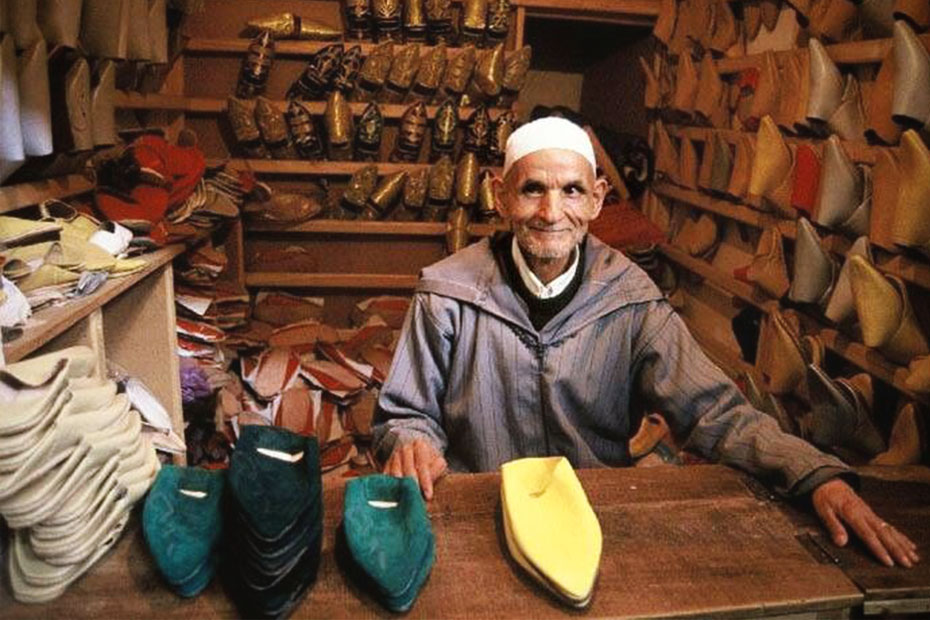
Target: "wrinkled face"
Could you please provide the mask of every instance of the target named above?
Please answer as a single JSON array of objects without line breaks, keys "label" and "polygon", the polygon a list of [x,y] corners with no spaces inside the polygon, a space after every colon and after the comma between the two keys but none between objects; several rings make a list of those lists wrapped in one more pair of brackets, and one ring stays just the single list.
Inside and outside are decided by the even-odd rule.
[{"label": "wrinkled face", "polygon": [[515,236],[522,251],[529,256],[541,259],[554,259],[567,258],[586,233],[589,222],[599,214],[607,187],[604,179],[596,179],[588,161],[577,152],[561,149],[546,149],[529,154],[518,160],[510,169],[505,179],[496,181],[496,206],[502,217],[512,223]]}]

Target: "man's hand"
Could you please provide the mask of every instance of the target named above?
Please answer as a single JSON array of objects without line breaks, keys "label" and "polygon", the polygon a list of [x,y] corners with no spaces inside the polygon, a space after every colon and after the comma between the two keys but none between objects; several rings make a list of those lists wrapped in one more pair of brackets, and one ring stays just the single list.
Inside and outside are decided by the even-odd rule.
[{"label": "man's hand", "polygon": [[829,531],[835,544],[839,546],[845,546],[849,538],[844,523],[852,528],[853,532],[864,542],[878,560],[888,566],[893,566],[897,563],[906,567],[911,567],[920,560],[916,545],[905,535],[888,523],[879,518],[845,481],[833,479],[822,484],[813,491],[812,500],[815,510]]},{"label": "man's hand", "polygon": [[383,469],[384,473],[397,477],[409,476],[414,478],[418,483],[425,499],[428,500],[432,499],[434,482],[446,473],[447,465],[446,461],[432,446],[427,440],[417,439],[394,449]]}]

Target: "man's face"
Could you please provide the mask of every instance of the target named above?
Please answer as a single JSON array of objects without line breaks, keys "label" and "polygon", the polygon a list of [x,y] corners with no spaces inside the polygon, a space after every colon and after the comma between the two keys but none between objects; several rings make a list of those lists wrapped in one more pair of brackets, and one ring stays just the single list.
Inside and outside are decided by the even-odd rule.
[{"label": "man's face", "polygon": [[595,179],[590,163],[578,153],[563,149],[546,149],[524,156],[513,165],[504,180],[496,182],[496,206],[502,217],[512,223],[515,236],[522,251],[529,256],[541,259],[554,259],[567,258],[586,233],[589,222],[599,214],[607,188],[604,179]]}]

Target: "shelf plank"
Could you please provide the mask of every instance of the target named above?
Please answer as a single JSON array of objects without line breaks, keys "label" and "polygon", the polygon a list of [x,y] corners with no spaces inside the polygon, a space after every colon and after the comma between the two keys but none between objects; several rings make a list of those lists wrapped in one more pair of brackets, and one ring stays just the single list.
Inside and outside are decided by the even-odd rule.
[{"label": "shelf plank", "polygon": [[[910,398],[926,404],[930,404],[930,397],[914,393],[907,389],[903,383],[908,373],[906,369],[887,360],[881,353],[862,344],[851,340],[833,328],[824,326],[819,319],[803,312],[798,312],[805,326],[805,334],[818,334],[827,348],[854,365],[882,380]],[[664,256],[686,269],[703,277],[725,292],[755,306],[764,312],[768,312],[779,307],[777,301],[762,297],[753,286],[735,279],[721,272],[708,263],[692,256],[672,245],[667,243],[658,246]]]},{"label": "shelf plank", "polygon": [[148,263],[141,271],[128,276],[110,279],[94,294],[86,298],[72,300],[68,303],[36,312],[27,322],[22,337],[4,346],[4,356],[7,363],[18,361],[62,333],[88,315],[131,288],[169,262],[176,256],[184,251],[184,246],[179,244],[167,247],[143,257]]},{"label": "shelf plank", "polygon": [[413,290],[416,286],[419,278],[415,275],[360,273],[302,273],[280,272],[247,272],[245,278],[246,285],[250,287],[283,287],[306,288],[341,288]]},{"label": "shelf plank", "polygon": [[[680,138],[685,136],[692,140],[704,142],[710,138],[713,133],[718,133],[727,143],[736,144],[742,136],[748,135],[754,138],[756,134],[752,132],[745,132],[734,130],[674,125],[667,125],[666,128],[670,135]],[[864,142],[850,141],[841,141],[841,145],[846,153],[854,162],[871,165],[875,164],[878,149],[895,151],[900,147],[876,146],[870,145]],[[799,138],[784,136],[785,140],[788,144],[809,144],[822,145],[827,140],[814,138]]]},{"label": "shelf plank", "polygon": [[[334,44],[343,44],[348,49],[357,45],[361,47],[362,54],[367,56],[378,44],[367,41],[335,40],[313,40],[278,40],[275,44],[275,56],[302,57],[308,57],[328,46]],[[215,54],[246,54],[252,38],[203,38],[195,37],[187,40],[184,48],[185,53],[206,55]],[[447,46],[449,57],[453,57],[463,48],[455,46]],[[429,53],[436,46],[421,44],[421,54]],[[505,56],[514,52],[507,52]]]},{"label": "shelf plank", "polygon": [[[657,182],[652,185],[655,192],[668,198],[686,203],[700,209],[759,228],[777,226],[783,236],[793,241],[796,237],[796,222],[758,211],[741,204],[712,198],[698,192],[675,186],[667,182]],[[896,276],[907,282],[930,290],[930,264],[901,255],[893,254],[873,245],[872,249],[876,267],[884,273]],[[839,234],[828,234],[821,237],[824,247],[842,258],[852,245],[849,239]]]},{"label": "shelf plank", "polygon": [[[880,63],[888,53],[892,50],[893,42],[892,38],[884,38],[859,41],[838,43],[825,46],[826,51],[833,61],[838,64],[857,64]],[[717,70],[721,73],[734,73],[760,65],[763,54],[755,54],[734,58],[724,58],[717,61]],[[918,35],[926,47],[930,47],[930,33]],[[776,60],[780,60],[795,52],[793,51],[775,52]]]},{"label": "shelf plank", "polygon": [[91,191],[94,187],[94,182],[77,173],[45,180],[0,187],[0,214],[9,212],[20,208],[37,204],[49,199],[62,199],[71,197]]},{"label": "shelf plank", "polygon": [[[122,109],[161,110],[181,111],[197,114],[221,114],[227,111],[227,100],[218,98],[200,98],[175,95],[153,94],[143,95],[137,92],[117,91],[115,98],[116,107]],[[379,103],[383,117],[389,119],[400,119],[404,112],[413,104],[393,104]],[[305,101],[305,106],[312,115],[323,115],[326,107],[326,101]],[[354,116],[361,116],[368,104],[361,102],[349,102],[350,107]],[[475,109],[474,107],[462,107],[459,111],[460,121],[466,121]],[[439,106],[426,106],[428,118],[433,119]],[[505,108],[489,108],[492,116],[504,112]],[[286,101],[279,100],[274,103],[283,109],[286,105]]]},{"label": "shelf plank", "polygon": [[[327,161],[294,160],[254,159],[234,159],[229,161],[230,166],[239,169],[248,170],[259,174],[276,175],[308,174],[342,176],[350,176],[362,168],[372,164],[377,166],[379,175],[387,175],[402,171],[418,171],[431,166],[430,164],[381,162]],[[491,170],[499,176],[503,170],[499,167],[483,167],[482,170],[487,169]]]},{"label": "shelf plank", "polygon": [[[364,221],[348,220],[327,220],[311,220],[299,224],[287,225],[278,225],[266,223],[250,223],[247,227],[247,232],[319,233],[326,234],[381,235],[414,236],[443,237],[446,232],[447,223],[443,222]],[[471,236],[489,236],[498,231],[508,230],[509,226],[502,224],[493,224],[471,223],[468,228]]]},{"label": "shelf plank", "polygon": [[511,0],[512,5],[529,9],[540,9],[558,11],[567,11],[574,14],[595,13],[601,13],[648,16],[653,17],[658,16],[660,4],[659,0],[587,0],[583,3],[576,0]]}]

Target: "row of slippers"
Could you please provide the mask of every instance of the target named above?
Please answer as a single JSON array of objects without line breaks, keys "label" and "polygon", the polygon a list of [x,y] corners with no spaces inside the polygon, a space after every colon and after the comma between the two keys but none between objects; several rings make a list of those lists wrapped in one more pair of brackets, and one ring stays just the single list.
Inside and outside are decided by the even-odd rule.
[{"label": "row of slippers", "polygon": [[[751,404],[757,409],[775,418],[784,431],[797,435],[821,448],[856,460],[865,459],[876,465],[909,465],[921,463],[927,449],[922,439],[926,416],[915,402],[904,400],[897,409],[887,442],[873,421],[875,400],[871,376],[865,373],[835,378],[828,375],[817,361],[803,365],[799,381],[806,384],[811,406],[801,415],[793,417],[774,394],[761,390],[751,375],[744,373],[738,381]],[[783,324],[775,329],[784,337],[793,338],[795,334],[783,316],[770,318]],[[795,349],[791,348],[792,360],[797,363]]]},{"label": "row of slippers", "polygon": [[[822,245],[818,232],[808,220],[803,218],[798,221],[791,278],[781,232],[775,227],[766,228],[760,237],[753,259],[749,264],[734,271],[734,277],[755,285],[769,296],[780,299],[786,295],[790,301],[818,309],[831,322],[847,329],[858,323],[862,342],[867,346],[876,349],[895,364],[910,366],[905,386],[912,391],[930,393],[930,344],[915,316],[906,285],[900,278],[883,274],[874,266],[868,237],[862,236],[853,243],[841,267],[830,251]],[[705,257],[714,252],[718,243],[717,223],[709,214],[703,214],[696,220],[686,219],[674,237],[672,244],[694,256]],[[775,381],[773,390],[780,393],[791,389],[792,381]]]},{"label": "row of slippers", "polygon": [[740,20],[725,0],[662,0],[658,17],[653,30],[654,36],[674,54],[689,52],[696,46],[719,55],[741,56],[769,51],[788,51],[807,35],[834,42],[858,39],[864,37],[877,38],[890,36],[893,20],[905,19],[916,29],[922,31],[930,28],[930,9],[923,0],[757,0],[740,3]]},{"label": "row of slippers", "polygon": [[705,143],[700,163],[691,140],[685,137],[677,149],[661,122],[656,123],[656,170],[674,183],[686,188],[703,190],[713,195],[732,200],[791,219],[806,215],[819,225],[853,236],[869,235],[873,242],[888,250],[897,251],[907,248],[926,253],[930,252],[930,238],[924,206],[930,197],[930,151],[916,131],[905,130],[897,153],[884,148],[876,152],[876,163],[872,166],[854,164],[835,134],[823,142],[787,143],[770,117],[764,117],[755,138],[748,134],[739,136],[734,155],[720,133],[714,132]]},{"label": "row of slippers", "polygon": [[[276,103],[262,97],[252,100],[229,97],[227,105],[228,117],[240,150],[249,158],[354,160],[363,161],[376,161],[381,157],[384,120],[378,103],[370,103],[356,122],[349,104],[338,90],[329,96],[323,117],[325,132],[319,129],[314,118],[303,104],[295,100],[289,101],[284,112]],[[426,140],[426,132],[430,128],[429,159],[434,161],[444,154],[452,155],[456,147],[459,125],[459,106],[448,98],[436,111],[430,124],[424,103],[413,104],[402,114],[398,135],[390,155],[390,161],[417,161]],[[475,108],[465,123],[461,148],[475,153],[479,160],[495,165],[502,165],[506,140],[516,127],[516,118],[512,111],[501,112],[492,120],[485,106],[481,105]]]},{"label": "row of slippers", "polygon": [[763,53],[758,68],[743,71],[732,83],[725,82],[718,73],[710,54],[705,54],[697,67],[689,54],[680,55],[676,71],[664,70],[657,73],[641,58],[640,63],[646,76],[646,108],[667,110],[682,119],[701,122],[717,128],[757,128],[760,119],[768,114],[783,131],[799,135],[823,135],[830,131],[845,140],[897,144],[904,129],[925,129],[930,121],[930,53],[905,20],[897,20],[893,27],[893,45],[872,82],[861,84],[853,74],[843,75],[818,39],[811,39],[808,46],[777,58],[772,52]]},{"label": "row of slippers", "polygon": [[[421,46],[417,43],[408,44],[395,52],[393,42],[379,44],[364,58],[360,46],[354,46],[347,51],[342,43],[329,45],[314,54],[303,71],[288,89],[286,97],[304,100],[319,100],[334,92],[341,92],[345,97],[364,102],[378,99],[386,103],[401,103],[406,100],[428,103],[435,96],[454,99],[464,106],[482,102],[508,107],[514,102],[525,82],[532,54],[531,46],[526,46],[507,55],[502,43],[488,50],[477,50],[471,46],[465,48],[449,61],[445,45],[441,44],[431,49],[421,59]],[[251,98],[265,93],[273,64],[275,44],[271,32],[265,31],[252,41],[242,64],[236,89],[236,97]]]},{"label": "row of slippers", "polygon": [[9,556],[9,574],[14,597],[22,602],[41,603],[57,597],[112,547],[127,522],[131,508],[146,493],[160,466],[150,440],[143,435],[140,415],[131,409],[129,396],[117,393],[116,383],[95,376],[98,357],[89,347],[74,347],[9,365],[0,372],[0,380],[5,386],[4,417],[0,429],[0,513],[13,530]]}]

